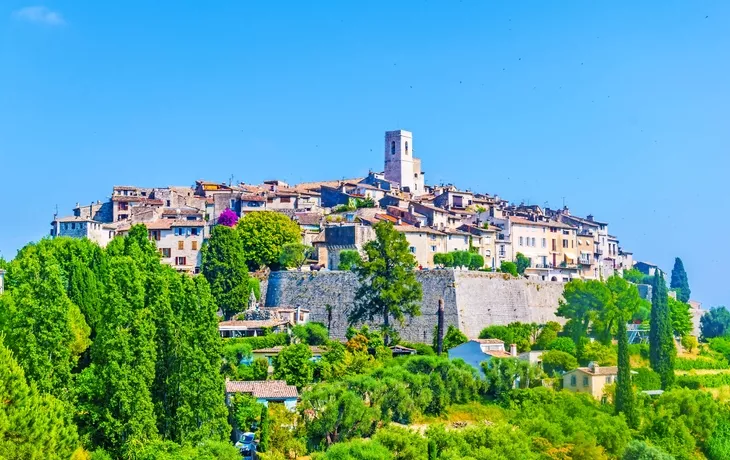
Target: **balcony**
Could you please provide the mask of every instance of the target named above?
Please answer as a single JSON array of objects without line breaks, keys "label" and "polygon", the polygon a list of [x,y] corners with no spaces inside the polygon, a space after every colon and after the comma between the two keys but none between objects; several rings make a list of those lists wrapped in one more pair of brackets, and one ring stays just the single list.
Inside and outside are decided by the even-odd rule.
[{"label": "balcony", "polygon": [[549,269],[554,268],[552,264],[550,263],[546,264],[536,264],[530,268],[541,269]]},{"label": "balcony", "polygon": [[603,254],[603,250],[599,248],[596,248],[594,252],[597,255],[601,255]]},{"label": "balcony", "polygon": [[591,261],[588,259],[579,259],[578,262],[581,265],[591,265]]}]

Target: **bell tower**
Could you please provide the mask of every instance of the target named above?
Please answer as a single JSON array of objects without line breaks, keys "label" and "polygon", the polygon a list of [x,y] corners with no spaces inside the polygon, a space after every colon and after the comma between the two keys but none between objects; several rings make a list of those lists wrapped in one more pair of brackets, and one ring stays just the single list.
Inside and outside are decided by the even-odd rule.
[{"label": "bell tower", "polygon": [[385,138],[384,173],[385,179],[400,184],[402,190],[417,194],[422,192],[414,190],[416,182],[414,179],[414,166],[412,133],[404,130],[397,130],[395,131],[386,131]]}]

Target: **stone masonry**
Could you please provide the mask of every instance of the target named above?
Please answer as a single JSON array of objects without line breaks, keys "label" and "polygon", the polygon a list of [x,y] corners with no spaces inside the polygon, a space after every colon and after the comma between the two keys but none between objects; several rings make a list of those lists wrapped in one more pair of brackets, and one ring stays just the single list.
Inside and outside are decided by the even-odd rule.
[{"label": "stone masonry", "polygon": [[[417,276],[422,286],[421,316],[406,319],[404,325],[398,328],[402,339],[409,341],[431,343],[437,321],[438,300],[444,298],[445,324],[458,326],[469,338],[476,338],[483,327],[496,324],[505,325],[514,321],[544,323],[548,321],[565,321],[555,316],[563,288],[563,283],[514,279],[505,274],[451,270],[418,271]],[[310,321],[320,322],[329,326],[332,338],[343,338],[348,326],[347,315],[353,305],[358,283],[354,273],[339,271],[317,272],[287,272],[271,272],[266,288],[265,307],[302,307],[310,310]],[[376,318],[372,325],[379,324]]]}]

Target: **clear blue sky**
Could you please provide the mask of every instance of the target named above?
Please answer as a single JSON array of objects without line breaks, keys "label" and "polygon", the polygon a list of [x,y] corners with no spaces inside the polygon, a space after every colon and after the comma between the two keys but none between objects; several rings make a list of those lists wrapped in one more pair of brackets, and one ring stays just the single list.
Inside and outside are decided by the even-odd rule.
[{"label": "clear blue sky", "polygon": [[217,1],[213,2],[50,0],[40,4],[5,0],[0,5],[0,252],[11,259],[18,248],[47,234],[56,204],[61,214],[70,214],[73,205],[107,197],[113,184],[156,186],[192,184],[198,178],[255,182],[270,178],[298,181],[351,177],[382,168],[383,131],[402,128],[414,132],[414,152],[422,158],[427,182],[448,182],[518,201],[559,206],[563,199],[575,214],[595,214],[640,260],[649,260],[669,270],[676,255],[683,258],[694,296],[706,306],[730,303],[727,286],[730,216],[728,201],[730,90],[730,2],[685,1],[549,2],[539,1],[285,2]]}]

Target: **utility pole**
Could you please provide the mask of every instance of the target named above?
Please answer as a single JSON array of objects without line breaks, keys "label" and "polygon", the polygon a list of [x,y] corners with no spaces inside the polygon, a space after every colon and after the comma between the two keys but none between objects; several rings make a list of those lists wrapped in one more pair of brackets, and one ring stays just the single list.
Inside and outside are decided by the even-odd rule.
[{"label": "utility pole", "polygon": [[437,351],[438,355],[441,355],[443,351],[444,327],[444,302],[443,298],[439,298],[438,303],[438,314],[437,341]]}]

